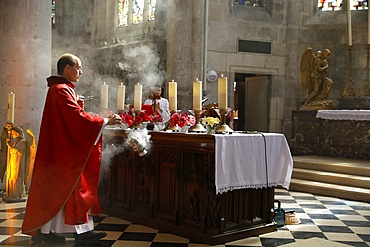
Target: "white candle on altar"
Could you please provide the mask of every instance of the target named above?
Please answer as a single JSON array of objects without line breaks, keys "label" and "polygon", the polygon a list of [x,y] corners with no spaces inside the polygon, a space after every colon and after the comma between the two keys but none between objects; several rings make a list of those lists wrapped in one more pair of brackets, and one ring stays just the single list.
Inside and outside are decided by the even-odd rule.
[{"label": "white candle on altar", "polygon": [[351,19],[351,0],[348,0],[347,12],[348,16],[348,32],[349,46],[352,46],[352,34]]},{"label": "white candle on altar", "polygon": [[173,79],[171,83],[170,81],[168,84],[169,92],[169,109],[175,111],[177,111],[177,81],[176,83]]},{"label": "white candle on altar", "polygon": [[14,123],[14,119],[15,103],[15,94],[13,92],[9,92],[11,93],[8,93],[8,105],[7,118],[7,122],[12,123]]},{"label": "white candle on altar", "polygon": [[117,110],[124,110],[125,100],[125,87],[126,89],[125,84],[124,86],[122,82],[119,86],[118,84],[117,100]]},{"label": "white candle on altar", "polygon": [[138,110],[139,111],[141,110],[142,100],[142,85],[140,85],[139,83],[135,85],[134,92],[134,110]]},{"label": "white candle on altar", "polygon": [[199,81],[197,77],[196,81],[193,82],[193,110],[201,110],[202,108],[201,102],[202,100],[202,81]]},{"label": "white candle on altar", "polygon": [[104,82],[101,86],[101,108],[104,109],[108,109],[108,85]]},{"label": "white candle on altar", "polygon": [[228,102],[227,98],[228,94],[227,85],[227,78],[222,75],[220,76],[222,77],[218,78],[218,108],[221,109],[227,109]]}]

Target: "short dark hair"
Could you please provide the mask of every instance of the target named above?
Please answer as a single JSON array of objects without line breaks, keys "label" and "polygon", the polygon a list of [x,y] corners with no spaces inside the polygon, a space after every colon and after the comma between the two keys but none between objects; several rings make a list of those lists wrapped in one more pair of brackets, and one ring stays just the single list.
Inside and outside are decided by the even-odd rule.
[{"label": "short dark hair", "polygon": [[76,56],[72,54],[63,54],[59,59],[57,63],[57,69],[58,75],[62,74],[67,64],[73,67],[76,63]]}]

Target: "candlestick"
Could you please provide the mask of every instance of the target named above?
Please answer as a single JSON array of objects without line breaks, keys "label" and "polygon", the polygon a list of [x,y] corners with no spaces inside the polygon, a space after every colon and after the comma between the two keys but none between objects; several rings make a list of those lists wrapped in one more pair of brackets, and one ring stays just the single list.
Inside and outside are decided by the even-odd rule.
[{"label": "candlestick", "polygon": [[231,109],[230,108],[224,109],[223,109],[217,108],[219,109],[215,109],[215,110],[220,117],[220,122],[218,126],[216,126],[215,133],[228,133],[230,134],[234,131],[226,124],[226,120],[227,116]]},{"label": "candlestick", "polygon": [[193,110],[201,110],[202,108],[201,102],[202,96],[202,81],[199,81],[197,77],[196,81],[193,82]]},{"label": "candlestick", "polygon": [[101,86],[101,108],[104,109],[108,109],[108,85],[104,82]]},{"label": "candlestick", "polygon": [[139,83],[135,85],[134,92],[134,110],[137,111],[141,111],[142,99],[142,85],[140,85]]},{"label": "candlestick", "polygon": [[117,101],[117,110],[121,111],[124,110],[125,102],[125,87],[126,89],[125,84],[124,86],[122,82],[119,86],[118,84]]},{"label": "candlestick", "polygon": [[345,97],[352,97],[356,96],[356,92],[352,78],[352,73],[353,69],[352,64],[352,46],[348,46],[348,56],[349,62],[348,71],[348,79],[346,83],[345,87],[342,93],[342,96]]},{"label": "candlestick", "polygon": [[169,109],[173,111],[177,111],[177,81],[176,83],[173,79],[171,83],[170,81],[168,84],[169,88]]},{"label": "candlestick", "polygon": [[227,78],[222,76],[221,74],[221,78],[218,78],[218,108],[222,109],[226,109],[227,107],[228,102],[227,99],[228,92],[227,87]]},{"label": "candlestick", "polygon": [[368,8],[368,12],[367,10],[368,14],[368,45],[370,45],[370,15],[369,0],[367,4]]},{"label": "candlestick", "polygon": [[347,12],[348,16],[348,32],[349,46],[352,46],[352,34],[351,19],[351,0],[348,0]]},{"label": "candlestick", "polygon": [[12,123],[14,123],[14,119],[15,103],[15,94],[13,92],[9,92],[11,93],[8,93],[8,105],[7,118],[7,122]]},{"label": "candlestick", "polygon": [[201,120],[201,115],[206,111],[204,110],[193,110],[192,113],[194,114],[196,121],[195,125],[190,128],[189,131],[190,132],[205,133],[206,131],[206,130],[200,122]]},{"label": "candlestick", "polygon": [[367,61],[365,69],[366,73],[366,79],[364,80],[362,85],[359,91],[359,96],[362,97],[366,97],[370,96],[370,81],[369,77],[370,67],[370,44],[368,44],[366,45],[367,55]]}]

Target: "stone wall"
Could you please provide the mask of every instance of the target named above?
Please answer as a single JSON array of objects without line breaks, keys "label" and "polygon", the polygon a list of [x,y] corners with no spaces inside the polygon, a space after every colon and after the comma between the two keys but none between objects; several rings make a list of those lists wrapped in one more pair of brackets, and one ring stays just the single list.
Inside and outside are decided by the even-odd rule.
[{"label": "stone wall", "polygon": [[50,1],[38,0],[31,0],[27,1],[19,0],[4,0],[0,2],[0,73],[0,124],[4,126],[7,119],[7,95],[10,91],[15,93],[15,125],[21,127],[25,132],[27,127],[32,130],[37,137],[38,135],[44,102],[46,94],[46,77],[50,76],[51,68],[51,21],[50,17],[51,7]]}]

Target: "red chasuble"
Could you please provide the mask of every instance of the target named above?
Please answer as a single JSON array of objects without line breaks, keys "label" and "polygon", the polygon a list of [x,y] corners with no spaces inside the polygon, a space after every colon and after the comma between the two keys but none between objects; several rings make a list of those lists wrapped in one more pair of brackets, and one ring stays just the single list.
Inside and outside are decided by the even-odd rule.
[{"label": "red chasuble", "polygon": [[91,209],[92,214],[100,214],[100,208],[97,193],[99,177],[101,156],[101,136],[96,146],[94,143],[104,122],[104,118],[86,113],[77,103],[73,84],[64,78],[57,76],[52,76],[47,79],[49,88],[47,95],[43,113],[37,150],[32,178],[26,210],[22,227],[22,232],[31,235],[35,234],[36,230],[51,220],[61,209],[65,206],[65,223],[75,225],[87,222],[87,212]]}]

